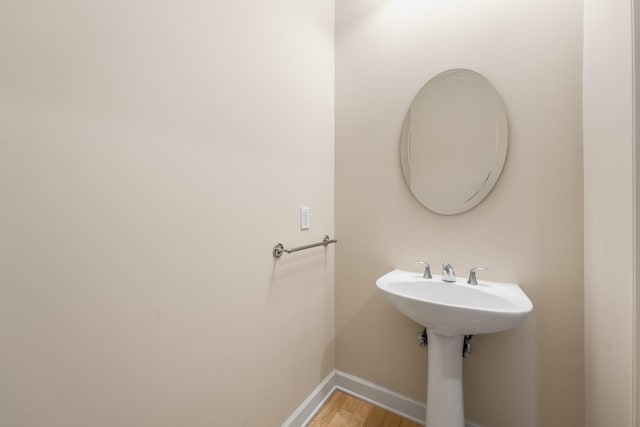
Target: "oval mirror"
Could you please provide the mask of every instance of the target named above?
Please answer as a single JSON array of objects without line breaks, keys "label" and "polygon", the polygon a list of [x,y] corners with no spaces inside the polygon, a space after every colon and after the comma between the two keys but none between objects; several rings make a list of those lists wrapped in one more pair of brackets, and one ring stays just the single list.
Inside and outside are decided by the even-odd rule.
[{"label": "oval mirror", "polygon": [[440,214],[451,215],[467,211],[482,201],[489,193],[498,179],[506,158],[508,142],[508,123],[505,107],[499,95],[491,83],[479,73],[464,69],[454,69],[438,74],[426,83],[412,101],[403,123],[400,146],[402,170],[406,183],[417,200],[428,209]]}]

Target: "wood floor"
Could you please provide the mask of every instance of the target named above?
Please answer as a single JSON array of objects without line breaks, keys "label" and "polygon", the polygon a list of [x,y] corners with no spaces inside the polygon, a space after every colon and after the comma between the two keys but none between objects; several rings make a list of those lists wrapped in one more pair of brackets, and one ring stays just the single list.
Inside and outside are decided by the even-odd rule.
[{"label": "wood floor", "polygon": [[335,390],[307,427],[422,427],[422,425],[409,420],[345,393]]}]

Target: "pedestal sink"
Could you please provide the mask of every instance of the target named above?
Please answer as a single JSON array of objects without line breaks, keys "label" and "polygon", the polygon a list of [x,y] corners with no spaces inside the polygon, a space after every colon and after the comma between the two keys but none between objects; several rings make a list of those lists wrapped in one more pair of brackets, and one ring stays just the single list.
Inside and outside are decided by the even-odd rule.
[{"label": "pedestal sink", "polygon": [[430,279],[423,278],[421,273],[399,270],[394,270],[377,279],[376,284],[394,308],[421,325],[427,328],[429,369],[427,389],[428,397],[426,427],[464,427],[462,375],[462,352],[464,336],[496,332],[512,328],[517,325],[531,313],[534,306],[518,285],[498,282],[478,281],[478,285],[466,284],[467,278],[459,278],[454,282],[444,282],[441,276],[435,275]]}]

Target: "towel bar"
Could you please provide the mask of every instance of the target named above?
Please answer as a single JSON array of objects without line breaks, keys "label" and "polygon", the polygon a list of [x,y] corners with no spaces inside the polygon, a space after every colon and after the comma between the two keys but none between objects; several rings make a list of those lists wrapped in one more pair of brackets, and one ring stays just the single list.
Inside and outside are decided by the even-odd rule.
[{"label": "towel bar", "polygon": [[283,253],[290,253],[307,249],[320,246],[326,246],[337,242],[337,239],[332,239],[327,235],[325,235],[322,242],[311,244],[301,246],[293,248],[284,248],[283,243],[278,243],[274,246],[273,251],[273,256],[277,258],[281,257]]}]

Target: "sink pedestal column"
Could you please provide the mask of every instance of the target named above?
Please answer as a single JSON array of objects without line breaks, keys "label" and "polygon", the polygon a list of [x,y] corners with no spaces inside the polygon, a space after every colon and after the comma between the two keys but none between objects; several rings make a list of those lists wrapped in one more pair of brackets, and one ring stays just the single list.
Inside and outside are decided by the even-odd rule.
[{"label": "sink pedestal column", "polygon": [[444,336],[427,330],[428,344],[428,371],[426,427],[464,427],[462,368],[462,353],[464,336]]}]

